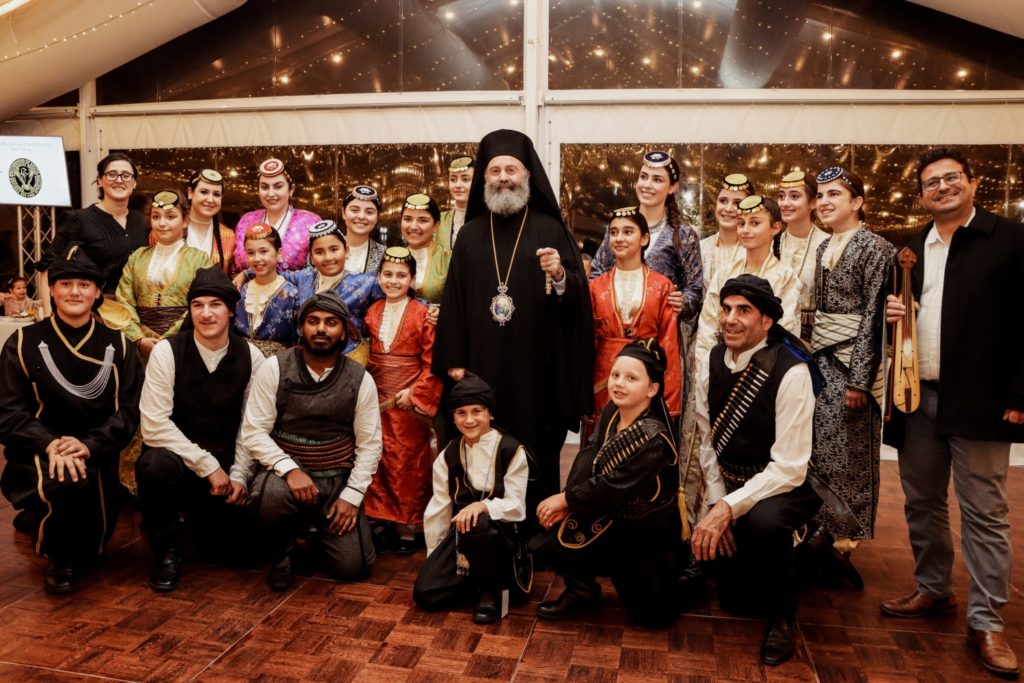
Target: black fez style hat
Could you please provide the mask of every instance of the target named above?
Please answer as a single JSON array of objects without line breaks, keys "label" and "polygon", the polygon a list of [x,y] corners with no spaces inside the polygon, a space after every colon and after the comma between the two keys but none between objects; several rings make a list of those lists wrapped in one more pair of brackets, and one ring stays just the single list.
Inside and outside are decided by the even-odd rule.
[{"label": "black fez style hat", "polygon": [[775,294],[770,283],[765,279],[749,274],[743,274],[726,281],[720,291],[720,301],[724,301],[727,297],[737,295],[744,297],[763,314],[771,318],[774,322],[778,322],[783,316],[783,309],[781,301]]},{"label": "black fez style hat", "polygon": [[352,321],[348,307],[344,301],[333,291],[326,291],[314,295],[305,301],[298,310],[296,317],[296,324],[300,329],[307,315],[314,311],[322,311],[334,315],[340,319],[347,335],[347,339],[358,341],[362,338]]},{"label": "black fez style hat", "polygon": [[667,365],[664,351],[660,346],[655,338],[640,338],[632,341],[628,344],[618,353],[616,357],[630,357],[641,361],[645,366],[651,381],[664,385],[664,375]]},{"label": "black fez style hat", "polygon": [[47,270],[48,281],[51,285],[60,279],[82,279],[94,282],[97,286],[103,288],[104,278],[100,269],[84,251],[80,242],[72,242]]},{"label": "black fez style hat", "polygon": [[189,304],[196,298],[204,296],[211,296],[221,300],[234,312],[241,295],[218,264],[207,267],[197,270],[187,294],[187,300]]},{"label": "black fez style hat", "polygon": [[471,372],[466,371],[461,380],[454,385],[449,394],[448,401],[448,410],[453,411],[466,405],[482,405],[493,413],[495,402],[495,396],[493,390],[483,379]]}]

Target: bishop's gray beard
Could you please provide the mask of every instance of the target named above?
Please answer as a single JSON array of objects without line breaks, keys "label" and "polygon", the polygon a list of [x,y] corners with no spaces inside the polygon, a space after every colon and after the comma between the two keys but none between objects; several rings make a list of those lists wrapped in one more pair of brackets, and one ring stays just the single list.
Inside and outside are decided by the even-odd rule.
[{"label": "bishop's gray beard", "polygon": [[525,182],[521,184],[508,189],[503,189],[497,184],[486,183],[484,189],[484,200],[488,210],[503,216],[508,216],[518,213],[528,204],[530,196],[530,189],[528,184]]}]

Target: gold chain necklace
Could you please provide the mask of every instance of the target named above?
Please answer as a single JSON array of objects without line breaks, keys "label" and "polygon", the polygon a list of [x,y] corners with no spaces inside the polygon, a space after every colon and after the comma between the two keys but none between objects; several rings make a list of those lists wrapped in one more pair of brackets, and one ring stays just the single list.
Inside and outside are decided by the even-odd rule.
[{"label": "gold chain necklace", "polygon": [[528,214],[527,206],[520,226],[504,280],[501,277],[494,232],[493,212],[490,213],[490,228],[494,260],[498,284],[497,288],[498,294],[491,299],[490,309],[492,319],[502,327],[510,321],[515,309],[513,299],[508,293],[508,284],[515,257]]}]

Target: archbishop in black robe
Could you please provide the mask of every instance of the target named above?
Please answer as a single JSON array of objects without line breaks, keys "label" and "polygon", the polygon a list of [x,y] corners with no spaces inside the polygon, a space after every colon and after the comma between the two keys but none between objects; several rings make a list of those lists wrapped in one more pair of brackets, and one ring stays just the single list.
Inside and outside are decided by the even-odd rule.
[{"label": "archbishop in black robe", "polygon": [[[529,138],[517,131],[501,130],[490,133],[481,141],[477,155],[482,171],[474,175],[465,222],[455,246],[442,299],[432,362],[433,374],[447,379],[450,368],[463,368],[480,376],[496,391],[495,419],[531,451],[535,467],[528,490],[528,509],[532,510],[537,501],[560,490],[559,457],[567,429],[577,429],[580,416],[592,412],[593,321],[588,286],[577,245],[562,221],[551,186]],[[485,170],[491,159],[506,155],[517,158],[529,172],[530,199],[525,210],[506,216],[491,212],[484,203]],[[557,248],[565,274],[564,291],[560,296],[554,288],[548,294],[536,251],[546,247]],[[491,314],[492,298],[498,294],[499,278],[506,279],[507,290],[515,309],[503,326]]]}]

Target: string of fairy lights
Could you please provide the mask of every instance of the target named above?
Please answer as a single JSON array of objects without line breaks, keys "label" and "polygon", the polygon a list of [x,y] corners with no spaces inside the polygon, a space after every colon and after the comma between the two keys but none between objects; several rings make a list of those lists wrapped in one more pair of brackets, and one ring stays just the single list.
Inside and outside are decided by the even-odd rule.
[{"label": "string of fairy lights", "polygon": [[[931,43],[836,3],[728,0],[616,1],[550,0],[548,69],[550,89],[746,88],[1024,89],[1024,74],[996,56],[981,64],[936,35]],[[302,0],[268,0],[252,10],[253,30],[241,39],[220,39],[187,46],[202,55],[190,69],[163,69],[181,50],[188,36],[156,49],[143,59],[153,68],[118,70],[100,79],[100,104],[122,103],[140,91],[150,100],[214,99],[227,97],[522,88],[523,0],[370,0],[358,3],[339,3],[337,11],[324,13],[321,4]],[[122,87],[102,87],[105,79]]]},{"label": "string of fairy lights", "polygon": [[107,34],[111,40],[116,39],[116,33],[123,20],[140,12],[151,9],[158,10],[155,6],[166,0],[138,0],[135,6],[116,14],[110,13],[106,19],[68,35],[54,35],[49,39],[38,45],[27,45],[23,47],[15,47],[9,46],[3,52],[0,63],[20,58],[49,48],[61,43],[73,42],[88,35],[103,32]]}]

